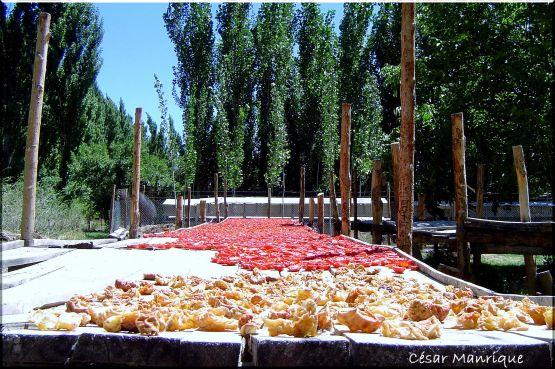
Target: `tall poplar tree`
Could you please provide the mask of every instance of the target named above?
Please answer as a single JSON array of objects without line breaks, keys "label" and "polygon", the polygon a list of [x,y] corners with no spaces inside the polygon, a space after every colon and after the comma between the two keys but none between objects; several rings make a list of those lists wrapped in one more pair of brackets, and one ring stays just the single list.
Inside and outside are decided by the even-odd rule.
[{"label": "tall poplar tree", "polygon": [[260,8],[253,31],[254,38],[257,74],[258,79],[257,88],[257,102],[260,108],[258,121],[259,145],[259,167],[263,176],[263,181],[270,187],[278,185],[285,166],[290,157],[285,119],[285,104],[287,97],[287,84],[293,69],[293,3],[263,3]]}]

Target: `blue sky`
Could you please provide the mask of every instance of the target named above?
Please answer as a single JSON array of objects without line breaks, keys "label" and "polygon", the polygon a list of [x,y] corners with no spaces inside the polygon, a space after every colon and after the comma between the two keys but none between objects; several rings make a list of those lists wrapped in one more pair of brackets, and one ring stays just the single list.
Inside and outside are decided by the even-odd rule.
[{"label": "blue sky", "polygon": [[[101,46],[103,62],[97,81],[100,90],[117,104],[122,99],[128,114],[134,116],[135,107],[142,107],[144,120],[148,112],[156,122],[160,122],[160,112],[158,106],[158,98],[154,85],[154,73],[158,76],[164,88],[164,94],[168,104],[168,111],[175,121],[177,130],[182,132],[181,111],[177,106],[172,95],[173,66],[178,65],[173,46],[166,33],[162,17],[167,7],[167,3],[96,3],[100,16],[103,20],[104,34]],[[321,3],[322,11],[336,10],[336,31],[337,33],[343,10],[342,3]],[[212,11],[214,16],[219,3],[212,3]],[[253,11],[257,11],[260,4],[253,3]]]}]

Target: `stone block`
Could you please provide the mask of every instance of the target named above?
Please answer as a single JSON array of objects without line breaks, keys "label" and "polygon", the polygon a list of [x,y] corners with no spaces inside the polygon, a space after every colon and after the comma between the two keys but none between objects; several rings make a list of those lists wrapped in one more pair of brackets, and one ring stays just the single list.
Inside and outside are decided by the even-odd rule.
[{"label": "stone block", "polygon": [[443,366],[518,367],[545,366],[551,363],[550,345],[546,342],[513,334],[509,332],[487,331],[466,331],[444,330],[441,338],[430,340],[406,340],[384,337],[380,334],[344,333],[351,343],[353,366],[427,366],[434,365]]},{"label": "stone block", "polygon": [[252,335],[250,345],[254,366],[304,366],[308,367],[317,366],[350,366],[350,356],[349,341],[344,337],[331,335],[307,338],[299,338],[284,336],[271,337],[266,335]]}]

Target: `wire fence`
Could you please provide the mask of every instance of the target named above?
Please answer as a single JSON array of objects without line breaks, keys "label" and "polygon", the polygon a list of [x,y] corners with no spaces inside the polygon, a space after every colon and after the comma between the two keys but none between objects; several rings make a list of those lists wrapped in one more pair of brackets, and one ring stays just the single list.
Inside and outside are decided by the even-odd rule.
[{"label": "wire fence", "polygon": [[[173,196],[167,197],[149,197],[141,193],[139,200],[140,226],[151,225],[175,224],[176,218],[176,200]],[[227,216],[232,217],[268,217],[268,202],[267,193],[251,191],[253,192],[231,192],[227,200]],[[518,202],[500,202],[493,198],[485,197],[483,219],[510,221],[520,221],[520,208]],[[131,194],[127,189],[117,189],[113,204],[110,231],[120,228],[129,228],[131,220]],[[271,198],[270,217],[299,218],[299,193],[288,192],[286,197],[286,193]],[[198,225],[201,221],[200,206],[200,200],[206,200],[205,220],[211,222],[216,216],[216,207],[214,198],[210,192],[198,193],[205,196],[191,199],[190,216],[190,226]],[[429,220],[453,220],[453,204],[449,202],[427,202],[425,208],[424,219]],[[531,221],[553,221],[553,202],[545,199],[530,199]],[[372,206],[369,194],[360,193],[357,197],[357,215],[359,220],[372,219]],[[394,209],[394,200],[390,194],[384,193],[382,198],[383,218],[390,218]],[[309,193],[305,196],[304,219],[309,217],[309,202],[311,197],[315,199],[314,217],[317,218],[317,208],[316,193]],[[331,209],[329,199],[327,196],[324,200],[324,217],[328,223],[331,219]],[[478,217],[475,202],[468,202],[468,217]],[[221,220],[225,214],[225,208],[224,199],[220,196],[217,201]],[[187,199],[183,200],[183,226],[185,226],[187,217]],[[414,201],[415,221],[418,217],[418,201]],[[351,217],[354,217],[354,208],[351,203]],[[342,199],[337,197],[338,209]]]}]

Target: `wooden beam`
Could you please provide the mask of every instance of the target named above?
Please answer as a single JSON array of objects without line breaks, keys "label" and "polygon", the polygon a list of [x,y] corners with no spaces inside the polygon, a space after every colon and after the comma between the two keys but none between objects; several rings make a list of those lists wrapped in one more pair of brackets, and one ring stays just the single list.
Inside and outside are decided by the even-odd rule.
[{"label": "wooden beam", "polygon": [[109,218],[109,231],[110,233],[114,231],[114,209],[116,193],[116,186],[114,183],[113,187],[112,194],[110,211]]},{"label": "wooden beam", "polygon": [[397,219],[397,244],[400,249],[408,254],[412,254],[412,226],[413,222],[414,162],[415,128],[414,122],[415,108],[415,3],[402,3],[401,10],[402,15],[401,28],[401,84],[400,88],[401,112],[400,143],[399,174],[399,201]]},{"label": "wooden beam", "polygon": [[199,213],[200,223],[205,223],[206,221],[206,200],[202,199],[199,204]]},{"label": "wooden beam", "polygon": [[228,186],[227,182],[227,178],[224,178],[224,219],[228,217],[228,209],[227,196]]},{"label": "wooden beam", "polygon": [[333,172],[330,176],[330,203],[332,219],[332,224],[331,235],[335,236],[339,235],[341,230],[341,221],[339,220],[339,216],[337,206],[335,190],[335,182]]},{"label": "wooden beam", "polygon": [[464,223],[468,215],[467,204],[467,190],[465,160],[465,143],[464,130],[463,113],[456,113],[451,115],[452,129],[452,155],[454,182],[454,214],[457,231],[456,237],[457,239],[457,266],[462,274],[465,275],[469,273],[469,247],[464,235]]},{"label": "wooden beam", "polygon": [[399,166],[400,148],[400,144],[397,142],[391,144],[392,157],[393,177],[393,188],[395,205],[390,216],[395,221],[397,217],[399,198]]},{"label": "wooden beam", "polygon": [[300,174],[300,186],[299,207],[299,222],[303,224],[304,214],[305,190],[305,167],[301,165]]},{"label": "wooden beam", "polygon": [[187,189],[187,201],[186,220],[186,227],[189,228],[190,226],[191,205],[191,188],[190,185]]},{"label": "wooden beam", "polygon": [[[381,160],[374,160],[373,163],[371,190],[372,216],[372,224],[378,226],[382,225],[383,206],[381,200],[381,193],[382,175]],[[372,229],[372,242],[375,244],[382,244],[382,233],[380,232],[380,228],[376,227]]]},{"label": "wooden beam", "polygon": [[141,150],[141,120],[142,108],[136,108],[135,113],[134,140],[133,170],[132,192],[131,215],[131,224],[129,236],[132,239],[138,238],[138,230],[140,223],[140,210],[139,206],[140,190],[140,172]]},{"label": "wooden beam", "polygon": [[423,221],[426,219],[425,214],[425,194],[419,193],[418,196],[418,203],[417,214],[418,220]]},{"label": "wooden beam", "polygon": [[[358,172],[356,168],[353,169],[352,187],[353,209],[353,221],[355,224],[358,220]],[[358,229],[354,229],[354,238],[358,238]]]},{"label": "wooden beam", "polygon": [[318,201],[318,225],[319,233],[324,233],[324,194],[322,193],[318,193],[317,197]]},{"label": "wooden beam", "polygon": [[177,199],[176,210],[175,228],[178,229],[182,228],[183,224],[183,196],[179,195]]},{"label": "wooden beam", "polygon": [[28,120],[27,134],[24,164],[24,175],[23,198],[21,225],[21,237],[24,241],[24,246],[33,246],[35,223],[36,188],[38,165],[38,153],[40,138],[40,130],[42,114],[42,109],[45,86],[45,78],[47,59],[48,47],[50,36],[50,14],[43,12],[39,14],[37,29],[37,38],[36,42],[30,102]]},{"label": "wooden beam", "polygon": [[271,216],[271,202],[272,192],[271,187],[268,187],[268,196],[267,194],[268,199],[267,216],[269,219]]},{"label": "wooden beam", "polygon": [[485,164],[478,164],[477,169],[477,175],[476,198],[476,218],[484,218],[484,180]]},{"label": "wooden beam", "polygon": [[309,200],[309,215],[308,224],[309,226],[313,226],[314,222],[314,215],[315,201],[313,197],[310,197]]},{"label": "wooden beam", "polygon": [[342,103],[342,110],[341,132],[340,153],[340,180],[341,202],[341,232],[343,235],[350,236],[350,193],[351,185],[350,170],[351,122],[351,104],[347,103]]},{"label": "wooden beam", "polygon": [[[521,222],[530,222],[531,220],[529,202],[529,195],[526,169],[524,155],[522,145],[512,147],[513,152],[514,164],[517,179],[519,195],[520,216]],[[535,261],[533,255],[524,255],[528,293],[530,295],[535,295],[537,291],[536,274],[537,273]]]},{"label": "wooden beam", "polygon": [[218,197],[218,175],[216,172],[214,175],[214,187],[215,207],[215,219],[218,224],[220,221],[220,213]]}]

